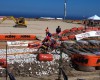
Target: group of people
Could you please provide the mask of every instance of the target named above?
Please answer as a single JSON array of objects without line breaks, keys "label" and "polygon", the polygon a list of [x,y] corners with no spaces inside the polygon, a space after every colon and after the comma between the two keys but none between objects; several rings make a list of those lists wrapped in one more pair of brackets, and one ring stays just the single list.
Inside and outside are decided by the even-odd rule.
[{"label": "group of people", "polygon": [[[46,32],[46,36],[51,36],[51,32],[50,34],[48,26],[45,30]],[[56,34],[59,34],[61,31],[61,29],[59,25],[56,29]]]},{"label": "group of people", "polygon": [[[53,48],[56,43],[56,40],[53,38],[51,33],[50,32],[48,26],[45,30],[46,34],[46,36],[42,42],[44,45],[45,42],[49,42],[49,46],[51,46]],[[56,33],[58,36],[61,31],[61,29],[59,25],[56,29]]]}]

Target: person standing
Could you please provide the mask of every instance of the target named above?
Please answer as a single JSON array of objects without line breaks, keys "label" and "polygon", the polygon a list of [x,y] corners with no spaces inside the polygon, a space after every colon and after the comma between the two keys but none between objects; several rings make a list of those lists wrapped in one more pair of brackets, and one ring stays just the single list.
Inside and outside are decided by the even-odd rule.
[{"label": "person standing", "polygon": [[59,34],[61,31],[61,29],[59,25],[56,29],[56,33]]}]

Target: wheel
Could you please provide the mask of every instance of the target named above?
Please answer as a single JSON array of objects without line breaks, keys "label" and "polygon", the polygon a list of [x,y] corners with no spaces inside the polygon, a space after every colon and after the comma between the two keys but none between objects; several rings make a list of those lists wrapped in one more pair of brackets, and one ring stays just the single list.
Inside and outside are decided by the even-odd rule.
[{"label": "wheel", "polygon": [[48,48],[48,52],[52,52],[53,50],[53,48],[49,47]]},{"label": "wheel", "polygon": [[79,65],[79,70],[82,71],[88,72],[92,72],[96,70],[95,67],[89,66],[83,66]]},{"label": "wheel", "polygon": [[17,25],[12,26],[15,27],[17,27]]},{"label": "wheel", "polygon": [[96,70],[100,70],[100,66],[98,66],[97,65]]},{"label": "wheel", "polygon": [[58,54],[62,53],[61,52],[60,48],[59,47],[55,49],[55,53]]},{"label": "wheel", "polygon": [[39,53],[46,53],[46,50],[42,47],[41,46],[38,50]]},{"label": "wheel", "polygon": [[74,62],[72,62],[72,66],[75,70],[87,72],[91,72],[95,71],[95,67],[89,66],[85,66],[79,65]]},{"label": "wheel", "polygon": [[17,24],[14,26],[12,27],[21,28],[27,28],[27,26],[25,25]]},{"label": "wheel", "polygon": [[71,61],[69,65],[71,65],[69,66],[75,69],[75,70],[79,70],[79,65],[78,65],[72,61]]}]

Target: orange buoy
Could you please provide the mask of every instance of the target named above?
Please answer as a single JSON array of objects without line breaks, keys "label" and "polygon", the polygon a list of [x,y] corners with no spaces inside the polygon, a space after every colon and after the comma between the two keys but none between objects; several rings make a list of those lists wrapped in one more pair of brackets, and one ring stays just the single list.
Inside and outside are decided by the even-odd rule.
[{"label": "orange buoy", "polygon": [[10,40],[36,40],[36,35],[31,34],[27,35],[29,34],[0,34],[0,40],[5,40],[3,41]]},{"label": "orange buoy", "polygon": [[51,54],[45,54],[41,53],[37,55],[37,60],[42,61],[52,61],[53,59],[53,55]]}]

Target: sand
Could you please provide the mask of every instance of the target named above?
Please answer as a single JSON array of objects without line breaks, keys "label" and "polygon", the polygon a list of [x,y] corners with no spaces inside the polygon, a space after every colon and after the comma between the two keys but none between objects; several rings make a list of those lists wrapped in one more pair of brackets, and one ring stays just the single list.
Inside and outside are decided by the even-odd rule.
[{"label": "sand", "polygon": [[41,38],[44,38],[45,36],[45,31],[46,27],[49,27],[49,31],[52,33],[55,33],[55,31],[58,25],[59,26],[60,26],[62,30],[67,29],[71,29],[73,27],[79,27],[83,25],[79,24],[74,24],[65,22],[61,20],[46,20],[48,21],[44,20],[46,21],[34,20],[28,21],[27,19],[27,28],[15,28],[13,27],[15,24],[13,20],[6,20],[0,24],[0,33],[9,33],[9,34],[13,33],[17,33],[30,34],[34,34],[39,37],[41,36]]}]

